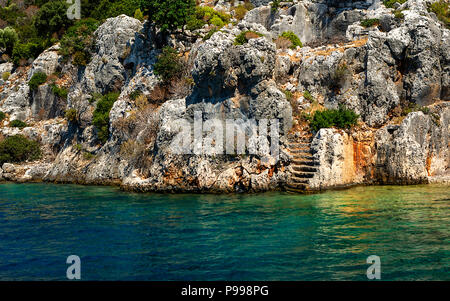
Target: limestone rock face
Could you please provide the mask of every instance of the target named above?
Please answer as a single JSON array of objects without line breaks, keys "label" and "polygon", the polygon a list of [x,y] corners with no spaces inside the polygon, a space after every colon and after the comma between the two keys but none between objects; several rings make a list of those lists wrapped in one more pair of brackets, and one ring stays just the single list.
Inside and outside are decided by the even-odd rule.
[{"label": "limestone rock face", "polygon": [[[92,60],[85,66],[76,66],[62,60],[56,44],[38,56],[30,66],[16,66],[2,61],[0,71],[12,73],[7,80],[0,80],[0,110],[7,114],[0,126],[0,138],[20,134],[40,142],[44,156],[41,161],[1,166],[0,179],[19,181],[46,181],[100,184],[119,184],[125,189],[144,191],[214,192],[255,192],[283,189],[292,177],[294,161],[290,148],[294,145],[309,145],[310,140],[292,142],[306,131],[305,110],[328,109],[343,105],[360,115],[358,126],[347,130],[325,129],[310,134],[315,136],[303,161],[299,160],[297,174],[308,176],[310,189],[317,190],[363,183],[412,183],[439,182],[449,178],[449,152],[450,32],[427,9],[426,0],[410,0],[398,7],[406,17],[397,18],[378,1],[351,1],[313,0],[281,2],[278,9],[272,9],[267,0],[253,0],[256,8],[248,12],[244,19],[226,25],[207,39],[202,38],[212,28],[205,25],[201,30],[176,30],[165,39],[152,24],[123,15],[106,20],[95,32],[95,43],[91,51]],[[189,84],[183,93],[172,93],[173,86],[163,83],[152,69],[164,43],[176,48],[186,65],[180,85]],[[98,140],[98,130],[92,121],[96,103],[92,99],[94,94],[105,94],[114,90],[120,94],[109,114],[109,136],[106,142]],[[226,121],[233,129],[244,128],[246,153],[208,153],[212,148],[226,146]],[[294,31],[305,45],[295,49],[285,48],[276,40],[284,31]],[[33,91],[28,86],[29,79],[37,71],[45,72],[51,79]],[[51,86],[54,80],[69,90],[67,100],[56,96]],[[278,125],[279,136],[273,138],[262,128],[252,127],[261,123]],[[235,46],[236,36],[248,30],[260,34],[248,33],[248,42]],[[180,137],[187,141],[183,154],[173,148],[173,142]],[[26,121],[29,127],[22,129],[7,126],[14,118]],[[362,27],[360,20],[378,17],[379,26]],[[68,121],[63,118],[66,109],[76,109],[77,120]],[[215,1],[216,9],[232,10],[230,1]],[[267,157],[271,150],[269,142],[279,145],[279,157]],[[201,140],[193,134],[194,123],[201,120]],[[139,99],[131,96],[135,91],[140,91]],[[248,153],[248,149],[259,149],[257,153]],[[405,119],[406,109],[413,111]],[[63,75],[55,80],[54,72]],[[152,98],[159,92],[163,98]]]},{"label": "limestone rock face", "polygon": [[54,94],[52,90],[52,86],[46,84],[38,87],[37,90],[32,92],[32,100],[31,109],[33,117],[39,120],[46,119],[51,119],[57,117],[62,117],[64,116],[67,104],[67,100],[58,96]]},{"label": "limestone rock face", "polygon": [[447,105],[440,105],[434,108],[435,112],[431,115],[426,115],[421,112],[411,112],[399,127],[384,127],[377,132],[376,144],[377,152],[377,177],[380,182],[385,183],[412,184],[429,182],[432,178],[441,176],[448,173],[449,165],[449,155],[448,146],[450,135],[448,130],[449,128],[450,107]]},{"label": "limestone rock face", "polygon": [[43,72],[48,76],[52,74],[57,71],[57,68],[62,58],[58,53],[58,51],[60,48],[59,43],[42,52],[33,62],[32,67],[30,71],[28,76],[28,80],[37,72]]},{"label": "limestone rock face", "polygon": [[14,119],[22,120],[26,120],[31,114],[31,110],[29,106],[30,100],[30,94],[29,96],[30,89],[27,83],[22,83],[5,92],[7,97],[0,103],[0,109],[1,111],[10,115],[10,120],[16,120]]},{"label": "limestone rock face", "polygon": [[331,129],[321,129],[315,136],[311,146],[312,153],[318,165],[318,171],[310,181],[309,184],[311,190],[320,190],[333,187],[338,187],[357,183],[354,158],[353,141],[351,137],[344,132]]},{"label": "limestone rock face", "polygon": [[117,17],[108,19],[95,31],[94,35],[96,36],[94,54],[91,61],[86,68],[84,78],[82,85],[86,86],[87,90],[94,92],[102,93],[113,90],[116,87],[120,87],[124,82],[126,78],[125,69],[121,62],[127,57],[130,51],[129,40],[134,38],[136,33],[142,29],[142,24],[139,20],[123,15]]},{"label": "limestone rock face", "polygon": [[272,77],[275,61],[275,45],[268,41],[264,37],[251,39],[246,44],[242,45],[234,46],[235,35],[218,32],[214,35],[197,49],[198,54],[194,63],[192,75],[196,84],[195,97],[199,99],[217,97],[215,98],[228,97],[233,95],[236,89],[240,89],[241,94],[245,94],[255,85],[259,82]]}]

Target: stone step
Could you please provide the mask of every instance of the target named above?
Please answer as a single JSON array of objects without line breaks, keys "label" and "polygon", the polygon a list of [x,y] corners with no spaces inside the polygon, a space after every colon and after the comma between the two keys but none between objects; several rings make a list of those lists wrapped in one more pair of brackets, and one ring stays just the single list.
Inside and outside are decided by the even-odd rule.
[{"label": "stone step", "polygon": [[299,184],[297,183],[304,184],[309,184],[309,179],[296,177],[297,176],[292,176],[291,179],[290,178],[292,184]]},{"label": "stone step", "polygon": [[297,148],[293,149],[289,149],[289,152],[294,155],[295,154],[311,154],[311,152],[310,148]]},{"label": "stone step", "polygon": [[294,149],[305,148],[310,149],[310,143],[302,142],[290,142],[288,145],[290,149]]},{"label": "stone step", "polygon": [[292,165],[295,166],[300,166],[304,165],[309,166],[316,166],[321,165],[317,162],[312,160],[308,160],[301,158],[294,158],[292,161]]},{"label": "stone step", "polygon": [[292,156],[294,160],[298,160],[299,161],[303,160],[308,161],[315,161],[315,159],[311,154],[307,153],[300,153]]},{"label": "stone step", "polygon": [[310,188],[309,187],[307,184],[299,183],[291,183],[287,185],[286,189],[292,191],[292,190],[301,192],[306,191]]},{"label": "stone step", "polygon": [[314,166],[302,165],[294,165],[296,166],[292,166],[291,169],[293,173],[298,172],[317,172],[318,170],[318,168]]},{"label": "stone step", "polygon": [[295,172],[295,177],[305,179],[313,178],[315,174],[315,172],[307,172],[304,171],[300,172]]}]

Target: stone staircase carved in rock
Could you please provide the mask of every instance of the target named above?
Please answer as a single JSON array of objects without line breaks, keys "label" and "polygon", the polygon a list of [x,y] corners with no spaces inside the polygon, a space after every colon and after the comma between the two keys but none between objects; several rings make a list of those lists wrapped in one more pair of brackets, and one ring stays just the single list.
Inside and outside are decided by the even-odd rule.
[{"label": "stone staircase carved in rock", "polygon": [[318,163],[315,161],[311,151],[312,136],[305,133],[301,138],[296,138],[290,137],[288,145],[289,147],[288,151],[293,158],[289,167],[290,171],[290,177],[286,186],[286,190],[289,192],[300,193],[305,193],[310,192],[309,182],[311,178],[313,178],[318,169]]}]

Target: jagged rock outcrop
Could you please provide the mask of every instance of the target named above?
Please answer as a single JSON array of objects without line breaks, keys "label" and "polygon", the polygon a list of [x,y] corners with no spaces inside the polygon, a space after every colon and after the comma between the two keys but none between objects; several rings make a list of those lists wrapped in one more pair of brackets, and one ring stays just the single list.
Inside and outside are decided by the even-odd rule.
[{"label": "jagged rock outcrop", "polygon": [[[203,41],[209,27],[191,32],[178,31],[167,37],[166,42],[177,48],[186,63],[185,80],[192,83],[182,96],[169,93],[157,101],[147,102],[164,83],[154,74],[153,65],[161,51],[161,38],[151,24],[123,15],[108,19],[96,31],[91,61],[83,68],[61,59],[56,45],[46,50],[28,67],[18,67],[5,63],[0,65],[0,71],[13,73],[6,81],[0,81],[0,110],[7,114],[0,130],[0,136],[23,135],[40,141],[44,156],[40,161],[2,166],[0,176],[1,180],[119,184],[125,189],[144,191],[211,192],[257,192],[284,188],[291,177],[293,161],[286,136],[300,137],[305,129],[301,127],[306,112],[343,105],[360,115],[359,124],[348,130],[322,129],[314,133],[306,162],[318,164],[314,167],[299,165],[295,167],[309,169],[308,188],[318,190],[364,183],[393,183],[408,184],[447,181],[449,177],[449,147],[450,32],[428,11],[425,0],[410,0],[399,7],[405,19],[397,18],[378,1],[304,1],[282,2],[278,9],[272,9],[268,1],[254,0],[255,7],[239,23],[227,25]],[[95,93],[105,94],[112,90],[120,93],[109,114],[109,138],[101,144],[92,119],[96,104],[91,99]],[[37,70],[53,76],[54,72],[64,74],[55,81],[69,90],[67,99],[56,96],[50,81],[31,92],[27,82]],[[228,126],[237,133],[244,133],[244,147],[259,151],[252,153],[227,152]],[[307,46],[294,49],[277,48],[274,40],[285,31],[294,31]],[[236,36],[245,31],[253,31],[244,45],[236,45]],[[69,122],[62,118],[66,109],[75,109],[78,120]],[[366,18],[378,18],[380,25],[364,28],[359,22]],[[25,120],[30,125],[23,129],[8,127],[13,119]],[[215,5],[231,10],[231,4],[220,1]],[[200,135],[194,133],[198,121],[201,125]],[[130,96],[137,91],[141,97],[137,99]],[[182,148],[173,147],[178,138]],[[272,145],[280,146],[274,155]]]},{"label": "jagged rock outcrop", "polygon": [[436,177],[445,176],[448,172],[450,162],[448,149],[449,145],[449,134],[450,108],[447,103],[435,105],[431,111],[432,113],[426,115],[421,112],[416,112],[409,114],[405,120],[398,126],[387,126],[379,130],[376,134],[377,164],[376,174],[377,179],[382,183],[414,184],[419,183],[427,183]]}]

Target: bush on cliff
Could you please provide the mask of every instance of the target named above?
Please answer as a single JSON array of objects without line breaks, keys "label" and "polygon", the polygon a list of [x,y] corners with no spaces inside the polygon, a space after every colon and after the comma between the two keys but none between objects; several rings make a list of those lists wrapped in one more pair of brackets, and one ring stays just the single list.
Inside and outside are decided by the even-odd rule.
[{"label": "bush on cliff", "polygon": [[177,76],[182,72],[183,66],[178,55],[177,51],[173,48],[167,46],[167,47],[163,48],[162,53],[158,57],[157,61],[154,65],[154,70],[155,74],[159,76],[163,81],[164,83],[168,83],[171,80]]},{"label": "bush on cliff", "polygon": [[20,129],[24,128],[28,126],[27,123],[24,122],[20,120],[14,120],[10,122],[9,126],[12,127],[20,128]]},{"label": "bush on cliff", "polygon": [[41,156],[41,152],[40,147],[38,142],[28,139],[21,135],[14,135],[6,138],[0,142],[0,166],[4,163],[17,163],[27,161],[31,161],[39,159]]},{"label": "bush on cliff", "polygon": [[97,104],[96,108],[93,114],[93,123],[97,130],[97,135],[99,140],[104,143],[108,140],[109,136],[109,114],[112,107],[114,103],[117,99],[120,93],[115,92],[111,92],[101,97]]},{"label": "bush on cliff", "polygon": [[297,46],[302,47],[303,47],[301,40],[299,38],[294,32],[290,31],[287,31],[282,33],[281,37],[289,40],[290,41],[292,45],[290,47],[291,49],[295,49]]},{"label": "bush on cliff", "polygon": [[41,72],[35,72],[28,83],[29,86],[31,90],[33,90],[37,89],[38,86],[46,82],[47,78],[47,76],[45,73]]},{"label": "bush on cliff", "polygon": [[214,25],[218,28],[222,27],[230,21],[231,15],[218,11],[214,10],[213,8],[206,6],[197,6],[194,13],[189,17],[186,25],[188,30],[194,30],[202,28],[206,24]]},{"label": "bush on cliff", "polygon": [[393,8],[396,3],[402,4],[406,2],[408,0],[384,0],[383,3],[387,8]]},{"label": "bush on cliff", "polygon": [[[140,0],[102,0],[97,3],[91,4],[91,11],[86,10],[84,16],[85,17],[91,17],[102,21],[108,18],[115,17],[124,14],[133,18],[136,11],[140,6]],[[93,0],[89,0],[88,3]]]},{"label": "bush on cliff", "polygon": [[74,25],[69,28],[62,38],[60,43],[61,47],[59,53],[66,59],[73,55],[73,64],[82,66],[86,65],[90,59],[88,49],[93,43],[92,33],[97,29],[100,24],[100,22],[92,18],[87,19],[79,20]]},{"label": "bush on cliff", "polygon": [[44,43],[39,43],[30,42],[24,43],[18,42],[14,47],[12,53],[12,59],[15,64],[18,65],[20,64],[22,60],[26,60],[32,58],[36,58],[45,48]]},{"label": "bush on cliff", "polygon": [[75,108],[71,108],[65,111],[65,117],[69,122],[76,123],[78,122],[78,112]]},{"label": "bush on cliff", "polygon": [[10,27],[7,27],[3,29],[0,29],[0,48],[4,48],[7,54],[11,55],[15,44],[17,43],[18,39],[18,35],[14,29]]},{"label": "bush on cliff", "polygon": [[195,11],[196,4],[194,0],[142,0],[141,7],[145,13],[149,15],[149,20],[153,21],[163,32],[172,31],[176,29],[181,28],[186,25],[190,18],[191,18]]},{"label": "bush on cliff", "polygon": [[243,45],[249,41],[251,39],[258,38],[263,36],[262,34],[254,31],[242,31],[235,39],[235,45]]},{"label": "bush on cliff", "polygon": [[328,128],[335,127],[343,129],[347,129],[357,124],[358,116],[355,112],[344,107],[340,106],[338,110],[334,109],[321,111],[316,111],[313,116],[310,122],[310,126],[314,131],[318,131],[322,128]]},{"label": "bush on cliff", "polygon": [[435,2],[436,3],[429,4],[428,10],[434,13],[442,23],[444,23],[449,30],[450,28],[450,8],[449,10],[450,3],[447,1],[442,0]]},{"label": "bush on cliff", "polygon": [[6,114],[4,112],[0,111],[0,122],[4,120],[6,118]]},{"label": "bush on cliff", "polygon": [[41,35],[49,35],[60,31],[66,28],[72,24],[72,20],[68,19],[67,14],[67,10],[69,6],[66,1],[62,1],[50,1],[44,4],[39,10],[36,14],[33,21],[33,25]]},{"label": "bush on cliff", "polygon": [[234,15],[237,20],[241,20],[245,18],[246,13],[254,8],[254,5],[249,1],[251,0],[245,0],[243,5],[241,4],[239,5],[233,9],[235,14],[236,15]]},{"label": "bush on cliff", "polygon": [[376,18],[372,18],[374,19],[367,19],[361,20],[360,24],[362,24],[360,25],[366,28],[374,26],[376,26],[380,25],[380,20]]}]

